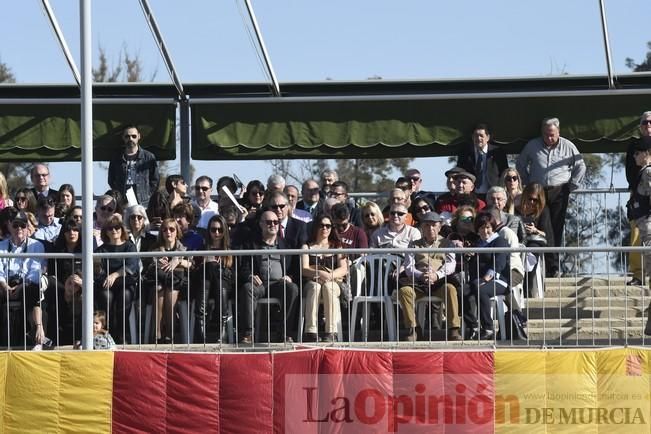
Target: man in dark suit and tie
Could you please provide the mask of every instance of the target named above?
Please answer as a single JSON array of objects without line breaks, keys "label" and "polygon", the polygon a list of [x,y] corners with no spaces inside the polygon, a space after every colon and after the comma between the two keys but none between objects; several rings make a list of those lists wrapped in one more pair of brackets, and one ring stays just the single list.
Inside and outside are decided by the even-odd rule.
[{"label": "man in dark suit and tie", "polygon": [[289,210],[288,200],[285,194],[281,191],[274,191],[269,196],[266,203],[267,207],[276,214],[280,223],[278,231],[278,237],[284,239],[286,248],[291,249],[300,249],[303,245],[307,243],[307,223],[292,217],[289,214]]},{"label": "man in dark suit and tie", "polygon": [[491,143],[491,134],[487,124],[479,124],[474,128],[472,136],[473,144],[468,144],[462,147],[457,157],[457,166],[464,168],[468,172],[476,176],[475,192],[481,199],[485,199],[486,193],[492,186],[499,185],[501,173],[508,167],[508,163],[506,153],[497,146]]},{"label": "man in dark suit and tie", "polygon": [[34,187],[31,190],[37,201],[42,197],[43,197],[52,199],[56,204],[59,199],[59,194],[58,190],[50,188],[49,181],[50,183],[50,173],[49,168],[47,165],[40,163],[36,163],[32,168],[30,172],[32,183]]}]

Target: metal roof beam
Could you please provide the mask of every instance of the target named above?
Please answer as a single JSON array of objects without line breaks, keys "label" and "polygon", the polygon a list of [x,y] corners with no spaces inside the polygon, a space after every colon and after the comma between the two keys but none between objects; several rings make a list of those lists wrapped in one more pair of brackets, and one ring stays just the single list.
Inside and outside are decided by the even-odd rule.
[{"label": "metal roof beam", "polygon": [[264,59],[265,65],[269,74],[272,83],[272,91],[273,95],[278,97],[281,96],[280,87],[272,65],[271,60],[269,56],[261,34],[253,8],[249,0],[244,0],[246,5],[249,16],[255,32],[256,37],[262,53]]},{"label": "metal roof beam", "polygon": [[57,39],[62,50],[76,82],[79,87],[81,84],[80,74],[76,65],[57,20],[53,10],[50,5],[48,0],[42,0],[42,4]]},{"label": "metal roof beam", "polygon": [[179,96],[183,100],[188,100],[184,90],[183,85],[178,75],[175,67],[166,45],[159,27],[149,4],[147,0],[140,0],[140,2],[142,9],[155,41],[163,58],[164,62]]}]

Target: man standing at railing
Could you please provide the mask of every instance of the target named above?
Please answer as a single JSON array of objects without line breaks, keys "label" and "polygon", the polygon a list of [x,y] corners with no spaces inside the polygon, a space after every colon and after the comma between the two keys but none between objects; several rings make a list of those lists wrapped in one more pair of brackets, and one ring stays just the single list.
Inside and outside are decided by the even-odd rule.
[{"label": "man standing at railing", "polygon": [[[626,178],[629,186],[629,190],[633,192],[637,184],[637,179],[641,167],[637,165],[634,154],[636,150],[637,140],[633,140],[629,144],[626,155]],[[645,280],[642,272],[641,259],[641,254],[632,252],[629,255],[629,263],[628,267],[633,276],[632,280],[627,283],[630,285],[643,285]],[[646,111],[641,115],[639,128],[641,138],[646,137],[651,137],[651,111]],[[640,246],[640,234],[635,220],[629,218],[631,230],[629,242],[631,246]]]},{"label": "man standing at railing", "polygon": [[[560,136],[560,123],[558,118],[547,118],[542,121],[542,136],[533,139],[528,142],[518,157],[516,167],[525,185],[534,182],[541,184],[545,189],[547,205],[550,212],[552,225],[554,229],[554,240],[556,248],[562,246],[563,233],[570,192],[578,189],[583,180],[586,170],[586,166],[583,158],[574,144],[570,141]],[[551,255],[547,255],[547,277],[555,277],[560,276],[558,253]]]}]

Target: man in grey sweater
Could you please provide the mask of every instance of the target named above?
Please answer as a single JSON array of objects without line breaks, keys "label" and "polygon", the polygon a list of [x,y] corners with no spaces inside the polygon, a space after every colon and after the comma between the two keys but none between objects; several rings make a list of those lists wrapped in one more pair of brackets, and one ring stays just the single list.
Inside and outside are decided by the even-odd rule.
[{"label": "man in grey sweater", "polygon": [[[578,189],[585,175],[586,166],[582,156],[572,142],[560,136],[560,123],[558,118],[547,118],[543,120],[541,130],[543,136],[532,139],[528,142],[518,157],[516,167],[521,176],[524,185],[535,182],[540,184],[545,188],[547,205],[549,209],[554,233],[554,240],[556,247],[561,246],[567,208],[570,192]],[[558,255],[552,255],[547,262],[547,276],[559,276],[558,261]]]}]

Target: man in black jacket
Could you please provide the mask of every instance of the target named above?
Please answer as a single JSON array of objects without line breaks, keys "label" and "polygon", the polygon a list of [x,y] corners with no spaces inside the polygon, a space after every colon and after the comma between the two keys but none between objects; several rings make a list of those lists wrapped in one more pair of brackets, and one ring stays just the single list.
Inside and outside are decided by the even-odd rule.
[{"label": "man in black jacket", "polygon": [[[287,341],[291,341],[296,336],[298,316],[298,295],[299,291],[296,282],[298,278],[294,271],[298,266],[297,257],[277,254],[274,250],[291,248],[287,245],[287,240],[279,237],[280,220],[274,211],[266,210],[260,214],[258,221],[260,231],[242,246],[248,250],[269,250],[268,254],[243,257],[241,268],[242,283],[240,293],[240,313],[241,343],[249,344],[253,343],[254,317],[256,309],[257,300],[263,297],[273,297],[284,301],[281,310],[284,314],[285,323],[283,329]],[[259,337],[255,336],[256,342]]]},{"label": "man in black jacket", "polygon": [[[638,140],[631,140],[627,149],[626,158],[626,163],[625,172],[630,192],[634,189],[637,184],[639,172],[641,168],[636,164],[634,156],[635,150]],[[629,255],[629,271],[633,276],[632,280],[627,283],[630,285],[644,285],[644,277],[642,271],[641,254],[636,252],[631,252]],[[651,136],[651,111],[645,111],[640,118],[640,137]],[[631,233],[630,236],[630,246],[640,246],[640,241],[639,230],[634,220],[630,220]]]},{"label": "man in black jacket", "polygon": [[501,173],[508,167],[507,155],[497,146],[491,143],[491,136],[489,128],[486,124],[478,124],[473,131],[472,137],[473,143],[462,147],[457,157],[457,166],[464,168],[468,172],[476,176],[475,192],[481,199],[485,199],[486,193],[492,186],[499,185]]},{"label": "man in black jacket", "polygon": [[124,143],[124,149],[122,154],[118,154],[109,162],[108,177],[108,183],[111,188],[119,191],[124,195],[131,187],[134,190],[138,203],[146,207],[152,194],[157,191],[159,184],[159,180],[158,165],[154,155],[139,146],[141,136],[137,127],[130,125],[123,129],[122,139]]}]

